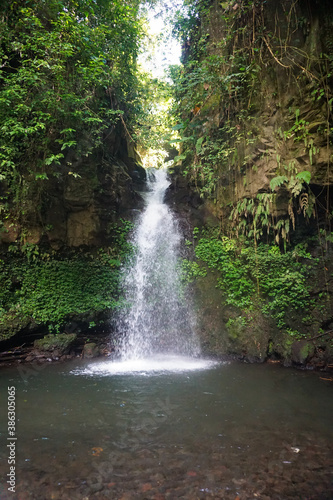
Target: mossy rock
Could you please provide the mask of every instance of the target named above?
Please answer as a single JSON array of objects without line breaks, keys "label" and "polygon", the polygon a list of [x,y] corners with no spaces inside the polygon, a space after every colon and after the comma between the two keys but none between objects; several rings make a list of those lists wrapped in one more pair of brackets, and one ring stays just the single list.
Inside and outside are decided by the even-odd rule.
[{"label": "mossy rock", "polygon": [[96,343],[92,342],[85,344],[83,350],[83,357],[86,358],[91,358],[98,357],[99,355],[99,349]]},{"label": "mossy rock", "polygon": [[19,332],[23,330],[29,329],[31,321],[31,319],[24,315],[9,311],[9,312],[4,314],[1,319],[0,324],[0,341],[7,340],[15,335]]},{"label": "mossy rock", "polygon": [[313,357],[315,351],[315,347],[314,344],[305,340],[300,340],[294,342],[291,347],[291,359],[294,363],[299,364],[306,364],[307,361],[312,357]]},{"label": "mossy rock", "polygon": [[285,364],[289,365],[291,363],[292,351],[292,346],[295,340],[294,338],[290,337],[290,335],[280,332],[274,336],[270,345],[270,355],[277,356],[282,359],[285,360]]},{"label": "mossy rock", "polygon": [[55,334],[57,335],[49,334],[41,339],[36,340],[34,343],[34,348],[42,352],[51,352],[55,350],[63,354],[68,350],[69,346],[73,343],[77,336],[76,333],[68,334],[62,333],[64,334]]},{"label": "mossy rock", "polygon": [[226,307],[222,291],[216,288],[216,273],[210,272],[204,277],[199,277],[195,282],[192,289],[193,293],[197,325],[197,330],[204,353],[208,355],[223,355],[227,353],[228,349],[228,333],[225,324],[230,314],[230,310]]},{"label": "mossy rock", "polygon": [[228,331],[229,337],[232,341],[236,341],[242,337],[246,331],[246,319],[241,316],[239,316],[234,319],[230,319],[227,323],[226,326]]},{"label": "mossy rock", "polygon": [[228,332],[230,343],[229,352],[244,356],[245,359],[251,362],[264,362],[267,357],[269,337],[266,329],[262,323],[261,318],[257,316],[256,320],[249,320],[243,316],[239,316],[229,320],[226,325]]}]

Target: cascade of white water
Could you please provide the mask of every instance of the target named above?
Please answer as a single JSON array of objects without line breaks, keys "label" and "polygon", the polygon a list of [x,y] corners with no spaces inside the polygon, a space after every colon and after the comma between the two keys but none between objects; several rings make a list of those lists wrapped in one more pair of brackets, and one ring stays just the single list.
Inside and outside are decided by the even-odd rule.
[{"label": "cascade of white water", "polygon": [[146,207],[142,213],[132,240],[135,250],[132,261],[124,273],[124,290],[126,301],[128,305],[118,322],[118,329],[122,339],[121,344],[121,355],[123,359],[137,359],[158,354],[173,354],[191,356],[197,356],[200,350],[198,341],[193,331],[191,315],[185,303],[177,267],[181,237],[177,222],[169,208],[163,201],[164,196],[169,183],[165,170],[156,170],[148,176],[148,191],[146,195]]}]

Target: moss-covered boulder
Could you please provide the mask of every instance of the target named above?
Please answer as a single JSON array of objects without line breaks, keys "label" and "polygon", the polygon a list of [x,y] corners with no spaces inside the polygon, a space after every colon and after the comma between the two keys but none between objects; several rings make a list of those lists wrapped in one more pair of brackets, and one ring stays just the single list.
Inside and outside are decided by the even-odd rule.
[{"label": "moss-covered boulder", "polygon": [[253,362],[264,362],[267,358],[269,342],[269,334],[267,329],[259,317],[249,319],[244,316],[238,316],[235,318],[230,318],[226,325],[228,333],[229,346],[228,351],[231,353],[239,354],[248,361]]},{"label": "moss-covered boulder", "polygon": [[91,358],[98,357],[100,353],[97,344],[93,342],[89,342],[84,345],[83,352],[83,357],[88,359]]},{"label": "moss-covered boulder", "polygon": [[216,286],[218,276],[216,272],[209,271],[206,276],[199,277],[192,286],[197,322],[197,331],[201,341],[202,347],[205,353],[221,356],[225,355],[229,355],[252,362],[264,362],[267,358],[268,348],[271,331],[270,326],[265,318],[258,310],[254,310],[249,314],[234,306],[228,305],[225,299],[225,295],[221,289]]},{"label": "moss-covered boulder", "polygon": [[16,334],[22,331],[26,331],[34,328],[30,318],[23,314],[20,314],[16,311],[10,311],[8,312],[3,312],[0,318],[0,342],[7,340],[12,337]]},{"label": "moss-covered boulder", "polygon": [[315,347],[313,343],[306,340],[300,340],[294,342],[291,347],[291,359],[293,363],[300,364],[304,364],[312,358],[315,352]]},{"label": "moss-covered boulder", "polygon": [[35,354],[39,354],[46,357],[58,358],[68,353],[71,345],[75,340],[77,336],[75,333],[68,334],[64,333],[62,334],[49,334],[45,336],[41,339],[36,340],[34,343],[34,350]]}]

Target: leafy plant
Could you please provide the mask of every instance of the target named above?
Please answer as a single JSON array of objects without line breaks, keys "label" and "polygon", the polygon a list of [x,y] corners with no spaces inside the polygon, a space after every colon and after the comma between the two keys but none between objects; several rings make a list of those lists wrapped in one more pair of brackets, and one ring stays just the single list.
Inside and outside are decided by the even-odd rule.
[{"label": "leafy plant", "polygon": [[[261,308],[262,312],[276,319],[279,328],[284,328],[286,324],[286,317],[290,311],[305,310],[310,306],[311,300],[309,292],[308,278],[311,266],[316,266],[317,262],[311,256],[302,246],[298,246],[292,251],[281,253],[279,247],[262,244],[258,244],[255,252],[252,245],[240,247],[236,241],[225,237],[220,238],[216,235],[205,232],[196,244],[195,254],[200,263],[205,263],[208,268],[218,270],[217,287],[224,291],[226,303],[247,311],[252,310],[255,306]],[[260,296],[256,296],[256,286],[259,282]],[[203,276],[196,270],[196,276]],[[192,274],[191,279],[196,277]]]},{"label": "leafy plant", "polygon": [[80,177],[81,173],[75,165],[101,147],[106,130],[124,123],[128,116],[133,119],[136,112],[138,100],[136,66],[139,39],[143,36],[142,24],[139,14],[139,0],[134,1],[127,5],[120,1],[98,0],[84,0],[79,2],[52,0],[45,2],[37,0],[25,2],[2,2],[0,9],[1,46],[0,51],[1,70],[0,103],[0,156],[1,178],[5,186],[1,193],[2,201],[9,200],[5,215],[18,218],[23,224],[41,211],[43,196],[52,177],[65,179],[67,175]]},{"label": "leafy plant", "polygon": [[15,333],[15,324],[28,323],[48,326],[51,332],[59,332],[65,323],[71,318],[80,316],[89,322],[89,329],[98,323],[90,318],[97,318],[99,313],[104,313],[121,306],[122,300],[120,293],[120,270],[122,263],[126,260],[133,250],[128,240],[128,234],[134,225],[130,222],[122,219],[119,223],[113,226],[113,246],[108,248],[102,248],[95,252],[73,252],[62,258],[46,252],[42,252],[37,245],[27,244],[21,248],[13,244],[9,257],[0,261],[0,283],[1,287],[0,296],[0,338],[7,331]]}]

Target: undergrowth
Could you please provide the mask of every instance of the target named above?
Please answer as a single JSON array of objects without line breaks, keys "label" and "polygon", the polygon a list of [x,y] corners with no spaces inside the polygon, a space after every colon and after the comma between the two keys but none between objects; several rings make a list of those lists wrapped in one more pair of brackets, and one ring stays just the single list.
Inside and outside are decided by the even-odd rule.
[{"label": "undergrowth", "polygon": [[275,319],[278,328],[286,328],[286,316],[294,311],[300,312],[308,310],[311,304],[309,275],[312,267],[317,265],[317,259],[313,258],[303,245],[299,245],[283,253],[278,246],[261,243],[255,247],[247,242],[241,245],[239,240],[233,240],[224,236],[220,237],[216,231],[204,231],[198,239],[195,248],[195,255],[198,260],[193,262],[186,260],[183,266],[184,279],[190,282],[207,273],[207,269],[217,270],[217,278],[216,287],[224,291],[226,304],[237,307],[247,312],[260,308],[263,314]]},{"label": "undergrowth", "polygon": [[10,251],[0,261],[0,340],[4,340],[29,324],[30,326],[47,325],[50,332],[59,333],[67,321],[79,317],[85,319],[89,324],[94,324],[99,313],[105,313],[121,306],[122,300],[119,289],[120,282],[121,266],[131,253],[133,249],[127,238],[128,233],[133,226],[129,221],[122,221],[113,228],[113,238],[114,246],[97,250],[93,253],[81,250],[69,251],[62,256],[40,251],[36,244],[33,248],[23,249],[18,246],[11,246]]},{"label": "undergrowth", "polygon": [[45,262],[41,260],[30,263],[26,261],[19,260],[1,265],[1,288],[0,297],[2,303],[0,313],[0,326],[4,324],[15,317],[26,318],[37,324],[48,324],[50,332],[59,332],[61,326],[67,318],[73,315],[93,315],[102,310],[115,308],[118,304],[117,292],[119,279],[119,270],[106,262],[99,260],[92,260],[85,257],[79,257],[75,259],[68,259],[62,260],[54,259]]}]

